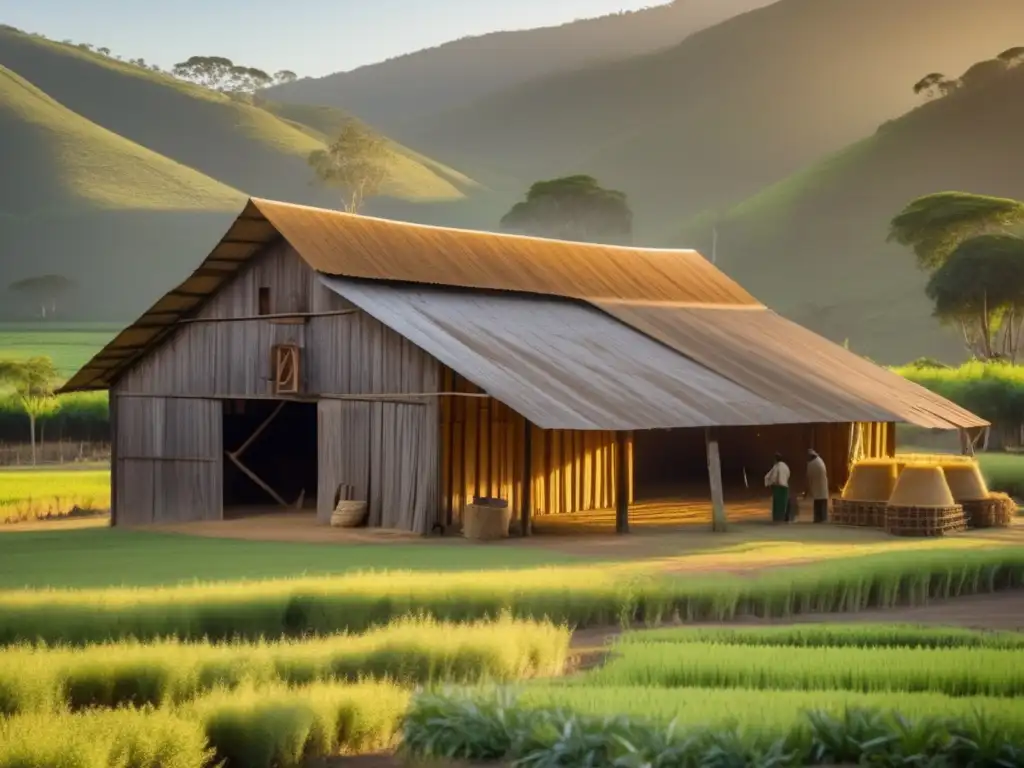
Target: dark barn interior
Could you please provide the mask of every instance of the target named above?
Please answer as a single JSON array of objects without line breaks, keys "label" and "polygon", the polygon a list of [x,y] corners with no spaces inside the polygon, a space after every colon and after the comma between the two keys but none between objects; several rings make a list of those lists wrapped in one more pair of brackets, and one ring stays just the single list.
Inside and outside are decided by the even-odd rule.
[{"label": "dark barn interior", "polygon": [[[224,507],[279,506],[281,500],[292,506],[303,496],[303,507],[315,506],[318,477],[317,409],[316,403],[255,400],[224,400],[223,419],[223,440],[225,453],[223,487]],[[277,494],[279,501],[248,473],[254,475]],[[240,462],[250,473],[238,467]]]},{"label": "dark barn interior", "polygon": [[[812,425],[769,425],[771,426],[719,428],[714,431],[719,444],[723,486],[727,498],[747,495],[751,492],[764,492],[763,479],[773,464],[776,452],[781,453],[792,472],[791,486],[800,491],[805,480],[808,448],[817,447],[829,462],[830,456],[820,445],[814,446],[819,429]],[[638,502],[682,497],[696,489],[707,490],[708,474],[705,431],[701,429],[638,430],[634,435],[634,497]],[[830,470],[836,474],[835,482],[846,481],[831,465]]]}]

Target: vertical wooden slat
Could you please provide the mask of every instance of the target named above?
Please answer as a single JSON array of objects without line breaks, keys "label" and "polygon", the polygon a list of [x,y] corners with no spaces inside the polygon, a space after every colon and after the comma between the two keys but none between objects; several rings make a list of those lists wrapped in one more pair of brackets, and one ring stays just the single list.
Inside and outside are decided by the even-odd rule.
[{"label": "vertical wooden slat", "polygon": [[614,452],[616,464],[615,485],[616,531],[620,534],[628,533],[629,529],[628,476],[627,455],[628,453],[627,446],[628,435],[621,431],[616,433],[615,451]]}]

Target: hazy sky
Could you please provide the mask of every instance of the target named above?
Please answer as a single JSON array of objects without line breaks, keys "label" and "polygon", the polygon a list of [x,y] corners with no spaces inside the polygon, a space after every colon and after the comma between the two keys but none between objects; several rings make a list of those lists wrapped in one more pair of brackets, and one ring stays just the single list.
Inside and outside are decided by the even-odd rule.
[{"label": "hazy sky", "polygon": [[302,75],[320,75],[351,68],[468,35],[498,30],[553,25],[574,19],[661,4],[664,0],[249,0],[178,0],[162,3],[139,0],[0,0],[0,22],[58,40],[68,39],[107,47],[126,58],[142,57],[165,68],[191,55],[224,55],[240,63],[273,71],[287,67]]}]

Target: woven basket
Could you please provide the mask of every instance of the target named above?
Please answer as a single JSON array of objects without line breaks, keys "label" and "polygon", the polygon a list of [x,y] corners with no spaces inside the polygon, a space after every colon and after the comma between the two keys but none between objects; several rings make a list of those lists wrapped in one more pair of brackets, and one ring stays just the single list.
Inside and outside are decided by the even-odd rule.
[{"label": "woven basket", "polygon": [[832,500],[832,507],[831,520],[833,524],[850,526],[883,528],[885,524],[887,502],[871,501],[859,501],[837,498]]},{"label": "woven basket", "polygon": [[966,528],[966,521],[962,505],[957,504],[943,506],[915,506],[889,505],[886,511],[885,526],[886,533],[899,536],[936,537],[962,531]]},{"label": "woven basket", "polygon": [[466,505],[462,518],[463,528],[463,536],[468,539],[477,540],[494,540],[508,537],[511,518],[511,511],[506,501],[498,499],[488,499],[476,498],[473,504]]},{"label": "woven basket", "polygon": [[1008,495],[1000,493],[992,493],[987,499],[966,501],[962,504],[968,528],[979,528],[1010,527],[1018,505]]},{"label": "woven basket", "polygon": [[331,526],[348,528],[357,527],[365,521],[368,510],[367,501],[341,500],[332,514],[330,521]]}]

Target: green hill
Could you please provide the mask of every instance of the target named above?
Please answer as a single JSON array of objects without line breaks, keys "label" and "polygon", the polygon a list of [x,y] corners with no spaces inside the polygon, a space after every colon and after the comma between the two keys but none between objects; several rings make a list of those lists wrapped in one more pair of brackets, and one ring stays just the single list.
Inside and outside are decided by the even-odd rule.
[{"label": "green hill", "polygon": [[194,210],[234,210],[245,201],[242,193],[94,124],[68,109],[7,68],[0,66],[0,134],[3,138],[5,159],[0,189],[0,211],[11,213],[29,213],[72,209],[85,206],[103,209]]},{"label": "green hill", "polygon": [[579,20],[552,27],[495,32],[484,35],[468,37],[352,70],[317,78],[308,78],[269,90],[270,97],[285,102],[333,105],[349,109],[400,139],[408,133],[415,135],[418,123],[426,117],[469,104],[475,99],[540,77],[646,53],[678,43],[687,36],[737,14],[765,5],[774,0],[676,0],[644,9]]},{"label": "green hill", "polygon": [[[886,243],[889,220],[915,197],[941,191],[954,190],[1024,199],[1024,132],[1024,65],[921,106],[878,129],[876,133],[784,180],[717,217],[717,263],[759,297],[797,320],[837,340],[849,339],[853,349],[890,364],[926,356],[953,361],[965,356],[958,336],[937,326],[923,291],[926,277],[915,269],[910,251]],[[691,221],[676,241],[711,253],[713,216],[704,216]]]},{"label": "green hill", "polygon": [[477,100],[471,105],[422,121],[416,133],[402,136],[403,141],[435,157],[457,160],[460,168],[488,164],[530,181],[570,172],[590,173],[609,186],[627,191],[635,209],[641,239],[650,241],[678,230],[679,222],[701,211],[731,205],[874,130],[879,123],[903,113],[916,103],[911,85],[932,70],[959,73],[978,60],[1019,43],[1024,23],[1024,4],[1018,0],[931,0],[924,8],[919,0],[781,0],[694,34],[675,47],[622,61],[600,64],[530,82]]},{"label": "green hill", "polygon": [[[64,308],[78,318],[122,321],[144,308],[169,285],[181,279],[224,230],[249,194],[332,207],[335,195],[315,184],[305,158],[334,132],[346,115],[337,109],[294,106],[234,98],[89,51],[0,27],[0,141],[4,159],[0,182],[0,313],[11,320],[26,309],[4,293],[9,283],[39,274],[58,274],[73,279],[80,287]],[[463,223],[490,200],[489,193],[463,174],[393,142],[394,160],[384,198],[371,201],[369,211],[405,219]]]},{"label": "green hill", "polygon": [[[309,126],[237,99],[155,72],[82,49],[7,30],[0,30],[0,64],[14,71],[72,111],[136,143],[252,195],[299,201],[331,201],[330,193],[310,186],[311,175],[304,158],[323,143],[319,126]],[[391,185],[384,191],[396,197],[413,200],[448,200],[461,198],[465,194],[447,178],[421,163],[399,146]]]}]

